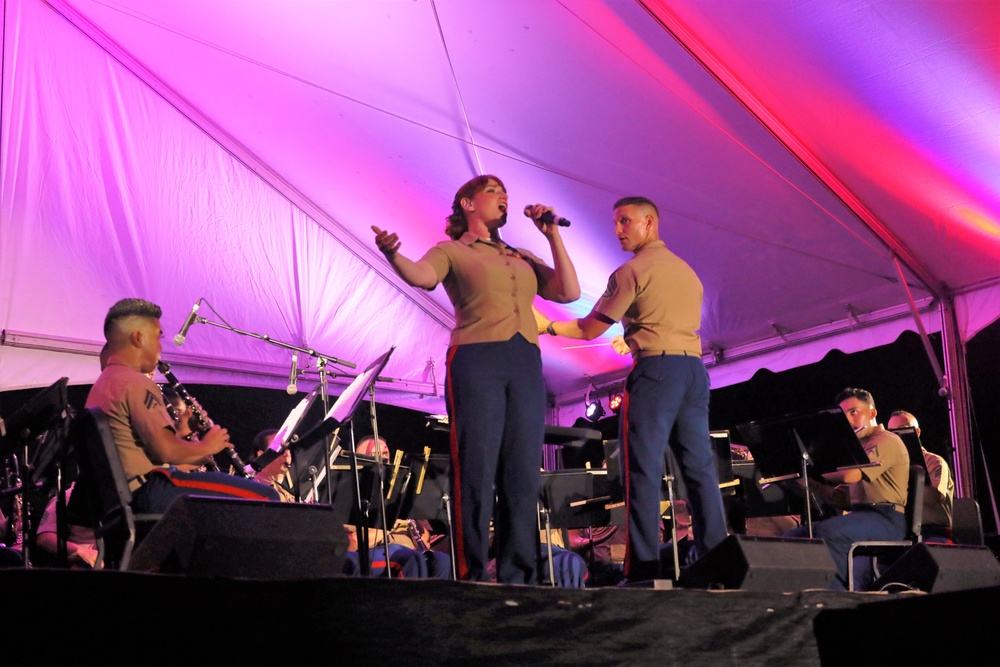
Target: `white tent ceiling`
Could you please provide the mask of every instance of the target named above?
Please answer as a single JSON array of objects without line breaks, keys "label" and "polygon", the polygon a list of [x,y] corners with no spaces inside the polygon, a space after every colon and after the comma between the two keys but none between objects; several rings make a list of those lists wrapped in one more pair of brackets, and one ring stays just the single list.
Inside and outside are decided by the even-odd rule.
[{"label": "white tent ceiling", "polygon": [[[702,333],[715,387],[746,379],[761,366],[779,370],[814,361],[834,346],[849,352],[889,342],[913,323],[906,291],[923,308],[928,331],[942,327],[934,305],[954,299],[965,339],[1000,315],[1000,3],[995,0],[560,0],[49,0],[6,0],[4,6],[0,230],[0,390],[45,385],[64,374],[79,385],[94,381],[104,313],[120,297],[141,296],[161,304],[168,338],[177,332],[194,302],[206,299],[198,314],[221,326],[194,325],[184,346],[164,349],[183,381],[284,387],[291,353],[257,338],[257,334],[364,366],[393,345],[396,349],[377,390],[384,402],[441,413],[444,358],[453,313],[442,288],[427,293],[402,285],[374,248],[371,224],[400,233],[405,254],[418,256],[439,239],[456,187],[477,173],[494,173],[505,180],[513,208],[542,201],[573,222],[563,234],[583,285],[583,298],[567,306],[537,303],[548,316],[564,318],[587,313],[613,269],[625,259],[611,231],[611,205],[618,196],[644,194],[660,204],[665,242],[699,271],[706,288]],[[579,347],[545,336],[541,343],[547,382],[556,404],[579,399],[589,384],[621,378],[629,362],[606,345],[616,327],[597,346]],[[506,241],[548,257],[547,246],[530,222],[516,214],[502,231]],[[356,370],[333,364],[334,383],[345,383]]]}]

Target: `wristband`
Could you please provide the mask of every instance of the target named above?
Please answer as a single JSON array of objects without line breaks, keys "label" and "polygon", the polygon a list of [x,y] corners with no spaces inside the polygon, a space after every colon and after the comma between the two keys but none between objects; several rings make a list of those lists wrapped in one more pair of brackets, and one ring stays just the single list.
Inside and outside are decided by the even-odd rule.
[{"label": "wristband", "polygon": [[545,330],[549,335],[555,336],[557,335],[554,329],[554,322],[550,321],[547,326]]}]

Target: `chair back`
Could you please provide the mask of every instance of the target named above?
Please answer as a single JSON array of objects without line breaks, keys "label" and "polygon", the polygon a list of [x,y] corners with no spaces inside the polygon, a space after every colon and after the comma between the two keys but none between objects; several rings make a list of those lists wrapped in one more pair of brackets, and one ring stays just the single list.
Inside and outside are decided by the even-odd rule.
[{"label": "chair back", "polygon": [[985,541],[979,503],[973,497],[956,497],[953,502],[952,531],[952,539],[956,544],[981,546],[985,545]]},{"label": "chair back", "polygon": [[72,440],[77,452],[79,475],[67,508],[70,523],[93,526],[99,553],[97,568],[110,567],[124,569],[135,542],[135,519],[131,506],[132,495],[106,415],[99,408],[87,408],[76,419],[73,426]]},{"label": "chair back", "polygon": [[922,541],[923,491],[926,473],[925,469],[918,464],[911,464],[909,470],[909,477],[905,513],[907,525],[907,532],[906,539],[915,543]]}]

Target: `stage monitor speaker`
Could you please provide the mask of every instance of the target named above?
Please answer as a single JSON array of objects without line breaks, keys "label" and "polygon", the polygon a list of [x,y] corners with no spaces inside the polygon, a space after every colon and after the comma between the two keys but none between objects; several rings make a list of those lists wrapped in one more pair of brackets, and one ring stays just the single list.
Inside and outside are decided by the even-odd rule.
[{"label": "stage monitor speaker", "polygon": [[129,571],[168,573],[273,580],[307,579],[341,576],[349,544],[347,530],[336,520],[331,505],[248,500],[186,495],[174,501],[162,517],[136,547],[127,567]]},{"label": "stage monitor speaker", "polygon": [[835,567],[828,549],[821,540],[754,537],[732,534],[681,572],[678,585],[684,588],[727,589],[778,592],[796,592],[809,589],[829,589],[835,575]]},{"label": "stage monitor speaker", "polygon": [[878,591],[902,588],[919,590],[930,593],[972,589],[1000,585],[1000,563],[991,550],[985,547],[920,543],[910,548],[875,581],[872,590]]}]

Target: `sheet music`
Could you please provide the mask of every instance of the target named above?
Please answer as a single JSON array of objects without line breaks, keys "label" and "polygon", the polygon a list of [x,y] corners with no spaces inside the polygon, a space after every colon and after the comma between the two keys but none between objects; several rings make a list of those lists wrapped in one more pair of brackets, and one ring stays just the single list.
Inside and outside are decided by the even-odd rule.
[{"label": "sheet music", "polygon": [[383,369],[395,347],[392,348],[369,365],[367,369],[356,377],[338,398],[324,419],[334,419],[339,424],[350,419],[363,398],[364,394],[375,381],[379,373]]},{"label": "sheet music", "polygon": [[310,406],[310,396],[307,395],[288,415],[269,445],[268,449],[277,453],[282,453],[286,441],[292,434],[292,432],[298,424],[307,408]]},{"label": "sheet music", "polygon": [[[303,436],[303,440],[311,440],[311,436],[317,433],[321,434],[339,431],[340,425],[350,420],[363,399],[365,394],[374,383],[384,368],[396,346],[392,346],[389,350],[375,360],[361,373],[357,376],[340,395],[329,410],[320,424],[315,427]],[[309,502],[315,498],[323,483],[328,481],[324,463],[318,470],[312,486],[307,492],[305,500]],[[337,437],[329,461],[336,461],[342,450],[340,443]]]}]

